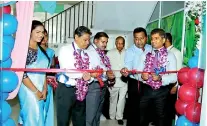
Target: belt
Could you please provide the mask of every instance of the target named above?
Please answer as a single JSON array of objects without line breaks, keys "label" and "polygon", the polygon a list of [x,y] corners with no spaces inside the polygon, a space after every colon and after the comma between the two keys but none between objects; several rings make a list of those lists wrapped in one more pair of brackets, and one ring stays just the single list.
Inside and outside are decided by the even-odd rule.
[{"label": "belt", "polygon": [[75,88],[75,86],[67,85],[69,84],[63,84],[68,88]]},{"label": "belt", "polygon": [[75,86],[72,86],[68,84],[63,83],[58,81],[58,83],[63,85],[68,88],[75,88]]},{"label": "belt", "polygon": [[[90,83],[96,82],[94,83],[100,83],[98,82],[100,81],[96,80]],[[108,81],[103,81],[105,83]]]}]

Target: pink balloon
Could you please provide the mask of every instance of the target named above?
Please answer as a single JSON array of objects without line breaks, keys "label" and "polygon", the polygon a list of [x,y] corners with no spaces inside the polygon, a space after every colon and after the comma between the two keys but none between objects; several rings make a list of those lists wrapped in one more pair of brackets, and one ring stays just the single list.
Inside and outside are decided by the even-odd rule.
[{"label": "pink balloon", "polygon": [[200,121],[201,108],[201,104],[199,103],[192,103],[188,105],[185,110],[185,115],[187,119],[194,123],[199,123]]},{"label": "pink balloon", "polygon": [[175,104],[175,108],[177,113],[181,115],[184,115],[185,109],[187,106],[187,105],[191,104],[190,103],[182,101],[183,100],[177,99],[176,103]]},{"label": "pink balloon", "polygon": [[8,6],[4,6],[3,9],[3,13],[10,14],[11,12],[11,6],[9,4]]},{"label": "pink balloon", "polygon": [[183,67],[185,68],[181,68],[178,72],[178,79],[179,83],[183,84],[188,82],[189,81],[188,78],[189,80],[188,75],[188,71],[191,69],[187,67]]},{"label": "pink balloon", "polygon": [[193,68],[189,70],[188,73],[190,85],[192,85],[194,87],[199,88],[203,87],[204,79],[204,70],[197,68]]},{"label": "pink balloon", "polygon": [[178,91],[178,96],[182,101],[187,102],[196,102],[198,99],[200,94],[199,93],[198,89],[189,85],[190,84],[185,84],[181,86]]}]

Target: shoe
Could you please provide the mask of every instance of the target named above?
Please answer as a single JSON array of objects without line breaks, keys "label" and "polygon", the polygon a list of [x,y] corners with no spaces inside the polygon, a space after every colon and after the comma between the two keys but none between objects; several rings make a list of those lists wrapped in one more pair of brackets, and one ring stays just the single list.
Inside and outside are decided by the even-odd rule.
[{"label": "shoe", "polygon": [[100,118],[101,121],[105,121],[106,119],[106,117],[102,114]]},{"label": "shoe", "polygon": [[150,126],[155,126],[155,123],[154,122],[150,122],[149,125]]},{"label": "shoe", "polygon": [[121,125],[123,125],[124,124],[123,120],[118,120],[118,124]]}]

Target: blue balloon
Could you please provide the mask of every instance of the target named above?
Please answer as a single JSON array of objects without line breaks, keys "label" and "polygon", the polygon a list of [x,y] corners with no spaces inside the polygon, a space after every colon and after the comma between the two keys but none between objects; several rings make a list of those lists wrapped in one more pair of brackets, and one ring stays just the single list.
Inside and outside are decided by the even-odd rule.
[{"label": "blue balloon", "polygon": [[7,36],[3,36],[3,43],[5,43],[10,46],[10,47],[13,51],[15,41],[13,37],[14,36],[8,35]]},{"label": "blue balloon", "polygon": [[5,68],[10,68],[12,64],[12,59],[10,58],[5,61],[4,62],[0,61],[0,67]]},{"label": "blue balloon", "polygon": [[9,119],[5,121],[7,122],[4,122],[2,126],[15,126],[15,123],[13,119],[9,118]]},{"label": "blue balloon", "polygon": [[2,62],[7,60],[11,55],[11,51],[12,51],[10,47],[5,43],[3,43],[2,54],[2,59],[1,60]]},{"label": "blue balloon", "polygon": [[12,92],[15,88],[16,90],[16,88],[18,84],[18,77],[15,72],[11,71],[2,71],[2,92]]},{"label": "blue balloon", "polygon": [[192,57],[191,57],[188,62],[188,66],[191,68],[192,68],[198,67],[198,57],[196,56]]},{"label": "blue balloon", "polygon": [[17,30],[18,22],[15,16],[14,16],[10,14],[3,14],[3,18],[2,18],[1,17],[0,24],[2,23],[2,19],[3,19],[3,35],[9,35],[14,34]]},{"label": "blue balloon", "polygon": [[9,94],[10,93],[5,93],[1,92],[0,94],[0,98],[2,98],[0,100],[5,100],[8,98]]},{"label": "blue balloon", "polygon": [[1,107],[0,105],[1,109],[0,107],[1,122],[5,122],[10,116],[12,111],[10,105],[5,101],[0,101]]},{"label": "blue balloon", "polygon": [[183,115],[179,117],[176,122],[176,126],[197,126],[197,124],[195,123],[190,122],[190,121]]}]

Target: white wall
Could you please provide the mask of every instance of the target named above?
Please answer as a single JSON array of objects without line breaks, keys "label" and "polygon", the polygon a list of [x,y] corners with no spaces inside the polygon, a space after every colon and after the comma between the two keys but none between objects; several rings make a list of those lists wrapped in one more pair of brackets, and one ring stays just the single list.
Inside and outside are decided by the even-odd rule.
[{"label": "white wall", "polygon": [[96,1],[95,4],[94,28],[97,29],[113,30],[128,31],[133,31],[134,28],[140,26],[145,28],[150,17],[157,2],[158,1]]}]

